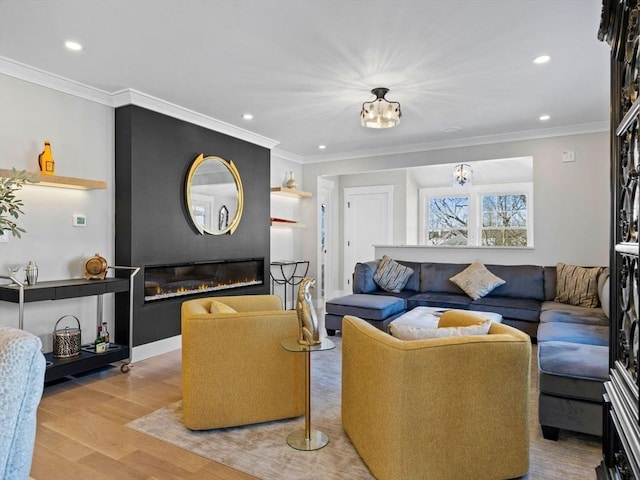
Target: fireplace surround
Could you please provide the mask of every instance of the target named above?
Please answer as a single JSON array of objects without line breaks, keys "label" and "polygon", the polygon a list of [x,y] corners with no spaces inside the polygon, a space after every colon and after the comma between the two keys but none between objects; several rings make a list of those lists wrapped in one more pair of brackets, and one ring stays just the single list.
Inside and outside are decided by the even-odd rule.
[{"label": "fireplace surround", "polygon": [[[187,299],[207,296],[269,294],[269,290],[270,234],[270,149],[216,131],[134,105],[117,107],[115,113],[116,138],[115,163],[115,264],[137,266],[143,268],[134,283],[132,335],[134,347],[153,342],[178,338],[181,332],[181,304]],[[203,235],[195,228],[185,202],[186,177],[193,161],[201,152],[233,161],[242,180],[244,195],[243,214],[233,234]],[[151,269],[166,266],[216,264],[218,268],[227,261],[258,260],[256,279],[245,284],[235,279],[233,288],[206,286],[194,292],[147,300],[150,285],[146,273],[159,273]],[[129,310],[128,296],[116,294],[115,302],[116,318],[115,341],[124,344],[128,343],[129,327],[126,314]]]}]

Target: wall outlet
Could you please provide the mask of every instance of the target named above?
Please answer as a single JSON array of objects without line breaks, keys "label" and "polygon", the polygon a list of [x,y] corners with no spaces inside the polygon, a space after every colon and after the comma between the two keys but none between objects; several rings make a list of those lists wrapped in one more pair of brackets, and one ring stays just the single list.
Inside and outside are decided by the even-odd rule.
[{"label": "wall outlet", "polygon": [[562,154],[562,161],[565,162],[574,162],[575,160],[575,151],[563,151]]}]

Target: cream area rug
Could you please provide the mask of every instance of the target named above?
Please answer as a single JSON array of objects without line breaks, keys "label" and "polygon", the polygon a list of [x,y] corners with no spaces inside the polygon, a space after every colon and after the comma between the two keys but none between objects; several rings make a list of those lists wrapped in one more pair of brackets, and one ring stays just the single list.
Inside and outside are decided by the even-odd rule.
[{"label": "cream area rug", "polygon": [[[183,427],[180,401],[128,423],[128,427],[265,480],[374,480],[341,427],[340,397],[341,393],[341,336],[331,337],[337,349],[311,353],[312,390],[311,426],[328,434],[330,443],[322,449],[310,452],[299,451],[287,446],[286,439],[292,431],[304,429],[304,417],[241,427],[195,432]],[[535,345],[532,352],[530,438],[530,471],[521,480],[582,480],[595,477],[595,468],[602,459],[600,438],[564,431],[557,442],[543,439],[537,419],[537,361]]]},{"label": "cream area rug", "polygon": [[302,478],[310,480],[367,480],[374,479],[360,458],[342,428],[340,407],[341,351],[341,337],[331,337],[337,349],[311,353],[312,382],[311,407],[311,427],[325,432],[329,438],[329,444],[320,450],[308,452],[296,450],[288,446],[286,439],[291,432],[304,429],[304,417],[287,420],[270,422],[247,426],[203,431],[192,431],[183,426],[181,401],[129,422],[126,426],[210,459],[266,480],[297,480]]}]

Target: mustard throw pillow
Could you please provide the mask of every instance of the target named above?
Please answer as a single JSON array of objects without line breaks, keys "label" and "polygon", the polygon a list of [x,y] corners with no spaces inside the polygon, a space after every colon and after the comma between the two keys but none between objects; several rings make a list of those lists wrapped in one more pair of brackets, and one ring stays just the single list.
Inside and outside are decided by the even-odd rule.
[{"label": "mustard throw pillow", "polygon": [[601,267],[582,267],[561,263],[556,264],[557,280],[555,301],[572,305],[592,308],[598,306],[598,277],[601,271]]},{"label": "mustard throw pillow", "polygon": [[211,302],[210,309],[210,313],[214,314],[215,313],[237,313],[237,311],[231,307],[221,302],[216,300],[212,300]]}]

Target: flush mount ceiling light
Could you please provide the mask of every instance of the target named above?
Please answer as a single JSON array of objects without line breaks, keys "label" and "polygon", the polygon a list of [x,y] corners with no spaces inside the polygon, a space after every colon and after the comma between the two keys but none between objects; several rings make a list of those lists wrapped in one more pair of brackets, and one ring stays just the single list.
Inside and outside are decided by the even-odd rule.
[{"label": "flush mount ceiling light", "polygon": [[389,128],[397,126],[400,122],[401,112],[399,102],[390,102],[384,98],[389,89],[381,87],[372,89],[371,93],[376,96],[376,99],[370,102],[363,102],[361,113],[361,126],[369,128]]},{"label": "flush mount ceiling light", "polygon": [[453,184],[456,186],[463,186],[467,184],[471,184],[473,172],[469,164],[459,164],[454,167],[453,176]]}]

